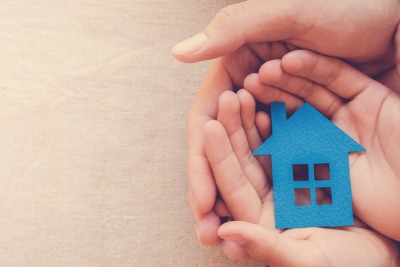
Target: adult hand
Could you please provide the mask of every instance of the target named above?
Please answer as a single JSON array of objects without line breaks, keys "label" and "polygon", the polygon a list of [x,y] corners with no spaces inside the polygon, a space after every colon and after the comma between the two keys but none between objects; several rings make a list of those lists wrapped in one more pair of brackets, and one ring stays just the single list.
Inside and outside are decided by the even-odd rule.
[{"label": "adult hand", "polygon": [[357,70],[339,60],[316,54],[309,51],[298,50],[285,55],[282,60],[269,61],[261,67],[259,75],[251,75],[246,80],[246,86],[257,98],[257,94],[270,95],[277,90],[282,90],[281,97],[293,98],[298,97],[314,106],[334,122],[338,126],[366,148],[366,153],[356,153],[350,155],[350,165],[354,212],[356,216],[373,228],[386,236],[396,240],[400,240],[400,229],[395,222],[400,221],[400,208],[398,204],[400,200],[400,168],[398,164],[400,157],[400,144],[399,140],[400,132],[400,97],[398,93],[371,79]]},{"label": "adult hand", "polygon": [[[218,120],[212,120],[207,123],[205,130],[205,147],[220,193],[226,204],[227,214],[235,220],[224,224],[220,227],[218,232],[223,241],[223,247],[226,254],[231,258],[241,260],[250,258],[273,266],[395,266],[398,256],[398,252],[395,243],[370,229],[356,218],[355,226],[338,228],[315,228],[280,230],[275,230],[274,221],[273,190],[259,161],[252,155],[252,151],[263,141],[254,126],[255,118],[255,103],[250,94],[243,90],[236,94],[227,92],[222,94],[219,103]],[[319,194],[317,200],[323,202],[326,196]],[[270,126],[270,121],[265,121],[265,126]],[[303,200],[296,197],[296,203]],[[288,105],[295,103],[291,101]]]},{"label": "adult hand", "polygon": [[[368,74],[375,74],[383,71],[394,65],[394,48],[393,41],[400,18],[400,3],[396,0],[379,0],[365,1],[361,0],[349,1],[324,1],[312,0],[308,1],[278,0],[251,0],[231,5],[221,10],[203,32],[182,42],[173,48],[173,53],[178,60],[185,62],[194,62],[229,55],[245,44],[254,43],[264,43],[274,41],[283,41],[294,46],[315,51],[321,54],[343,58]],[[400,34],[397,34],[396,43],[399,47]],[[400,61],[400,54],[398,54],[398,61]]]}]

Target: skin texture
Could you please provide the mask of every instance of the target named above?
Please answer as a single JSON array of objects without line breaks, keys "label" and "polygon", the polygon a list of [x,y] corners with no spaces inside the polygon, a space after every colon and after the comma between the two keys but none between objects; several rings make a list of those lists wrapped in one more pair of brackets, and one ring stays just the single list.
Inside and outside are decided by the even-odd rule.
[{"label": "skin texture", "polygon": [[[205,245],[216,245],[220,243],[217,232],[221,222],[216,210],[224,208],[217,199],[217,190],[204,149],[204,127],[207,121],[218,118],[218,99],[222,92],[242,88],[245,77],[249,74],[257,71],[265,61],[281,58],[285,53],[298,48],[305,48],[328,55],[342,58],[372,76],[386,71],[395,65],[395,50],[393,40],[398,43],[396,32],[400,14],[398,0],[356,0],[326,1],[254,0],[232,5],[222,9],[200,35],[173,48],[174,57],[183,62],[193,62],[220,57],[213,62],[205,78],[188,118],[189,150],[189,200],[196,223],[196,229],[201,243]],[[268,97],[265,93],[257,96],[258,100]],[[266,116],[260,115],[261,120]]]},{"label": "skin texture", "polygon": [[268,178],[260,161],[254,157],[251,153],[262,141],[255,124],[255,101],[248,92],[241,90],[236,94],[229,92],[223,93],[219,101],[219,108],[218,119],[209,121],[205,128],[205,141],[206,153],[210,161],[217,185],[226,206],[226,214],[234,220],[224,224],[219,229],[218,234],[224,240],[222,244],[227,256],[238,260],[253,259],[272,266],[395,266],[398,253],[394,242],[370,229],[358,219],[353,227],[333,228],[318,228],[292,229],[284,231],[277,231],[274,226],[273,187],[267,182]]}]

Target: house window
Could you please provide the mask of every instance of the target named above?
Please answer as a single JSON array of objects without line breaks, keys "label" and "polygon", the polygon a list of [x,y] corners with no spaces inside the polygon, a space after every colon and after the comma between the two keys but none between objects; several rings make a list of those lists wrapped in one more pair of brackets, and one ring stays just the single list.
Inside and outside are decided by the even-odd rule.
[{"label": "house window", "polygon": [[330,180],[330,173],[329,164],[325,163],[327,164],[314,164],[314,174],[315,180],[319,181],[326,180]]},{"label": "house window", "polygon": [[296,181],[308,181],[309,179],[309,177],[308,164],[294,164],[293,167],[293,180]]},{"label": "house window", "polygon": [[310,189],[308,188],[296,188],[294,189],[295,201],[295,205],[298,206],[307,206],[311,204],[310,199]]},{"label": "house window", "polygon": [[330,180],[330,168],[328,163],[321,164],[293,164],[292,169],[294,185],[294,202],[296,206],[319,205],[331,205],[332,203]]},{"label": "house window", "polygon": [[332,204],[331,189],[330,187],[323,187],[319,188],[316,188],[316,204],[319,205],[330,205]]}]

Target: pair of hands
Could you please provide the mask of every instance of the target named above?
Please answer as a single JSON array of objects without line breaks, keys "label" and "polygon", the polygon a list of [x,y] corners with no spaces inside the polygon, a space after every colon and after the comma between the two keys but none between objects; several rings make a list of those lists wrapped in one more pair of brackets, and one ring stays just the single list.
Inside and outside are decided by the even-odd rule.
[{"label": "pair of hands", "polygon": [[[236,4],[223,9],[205,29],[204,33],[183,42],[173,49],[175,57],[184,62],[193,62],[223,56],[214,61],[193,106],[188,120],[189,142],[189,168],[190,188],[189,197],[196,223],[196,227],[201,243],[208,245],[215,245],[221,243],[217,233],[220,223],[220,218],[216,212],[220,202],[216,202],[217,190],[204,147],[205,142],[204,128],[207,121],[216,119],[218,114],[218,100],[222,92],[242,87],[246,76],[251,73],[256,72],[265,61],[282,58],[286,53],[299,47],[316,51],[324,54],[343,58],[369,75],[374,75],[385,71],[394,65],[395,48],[392,41],[394,36],[396,46],[400,35],[395,35],[399,17],[399,4],[396,0],[350,1],[300,1],[256,0]],[[260,102],[266,102],[273,98],[271,89],[268,94],[254,86],[252,93]],[[399,81],[392,78],[396,76],[392,73],[381,78],[388,84],[394,84]],[[302,102],[296,101],[297,105]]]},{"label": "pair of hands", "polygon": [[[274,224],[273,191],[269,182],[268,174],[270,167],[264,157],[257,160],[252,153],[270,133],[270,121],[265,113],[255,113],[255,101],[249,92],[241,90],[236,94],[232,92],[225,92],[220,96],[217,120],[210,120],[205,127],[205,150],[220,194],[224,202],[217,202],[213,210],[220,216],[229,216],[236,220],[223,224],[217,232],[224,241],[223,246],[226,254],[233,259],[243,259],[252,258],[274,266],[341,266],[350,264],[366,266],[390,266],[398,264],[398,251],[395,242],[386,237],[400,240],[400,229],[397,223],[400,218],[400,209],[397,204],[400,200],[400,169],[396,163],[400,159],[398,135],[400,137],[400,95],[338,60],[318,55],[309,51],[299,50],[285,55],[282,60],[269,61],[261,67],[259,74],[252,74],[245,79],[245,87],[251,92],[262,92],[269,97],[265,98],[264,104],[276,101],[285,101],[289,111],[293,112],[306,100],[367,149],[367,153],[350,154],[351,177],[353,192],[353,201],[356,218],[354,226],[334,229],[317,228],[293,229],[282,231],[275,230]],[[375,232],[369,226],[382,233]]]}]

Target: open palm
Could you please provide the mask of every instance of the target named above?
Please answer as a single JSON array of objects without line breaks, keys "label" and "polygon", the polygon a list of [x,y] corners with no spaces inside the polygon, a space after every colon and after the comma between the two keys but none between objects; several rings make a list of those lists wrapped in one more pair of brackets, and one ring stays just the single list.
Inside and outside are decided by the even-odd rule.
[{"label": "open palm", "polygon": [[[395,263],[397,256],[397,250],[393,243],[381,235],[369,229],[361,222],[357,221],[355,226],[336,229],[315,228],[295,229],[280,231],[274,228],[273,189],[268,181],[268,166],[263,166],[251,153],[262,141],[255,123],[255,104],[250,94],[243,90],[236,94],[229,92],[223,94],[220,99],[219,106],[218,120],[207,123],[205,131],[205,137],[206,151],[221,195],[225,204],[216,211],[222,215],[229,216],[236,220],[222,225],[219,230],[220,237],[224,239],[224,249],[227,255],[236,259],[252,258],[274,266],[349,266],[353,265],[372,266],[388,266]],[[264,120],[264,125],[269,125],[268,120]]]}]

